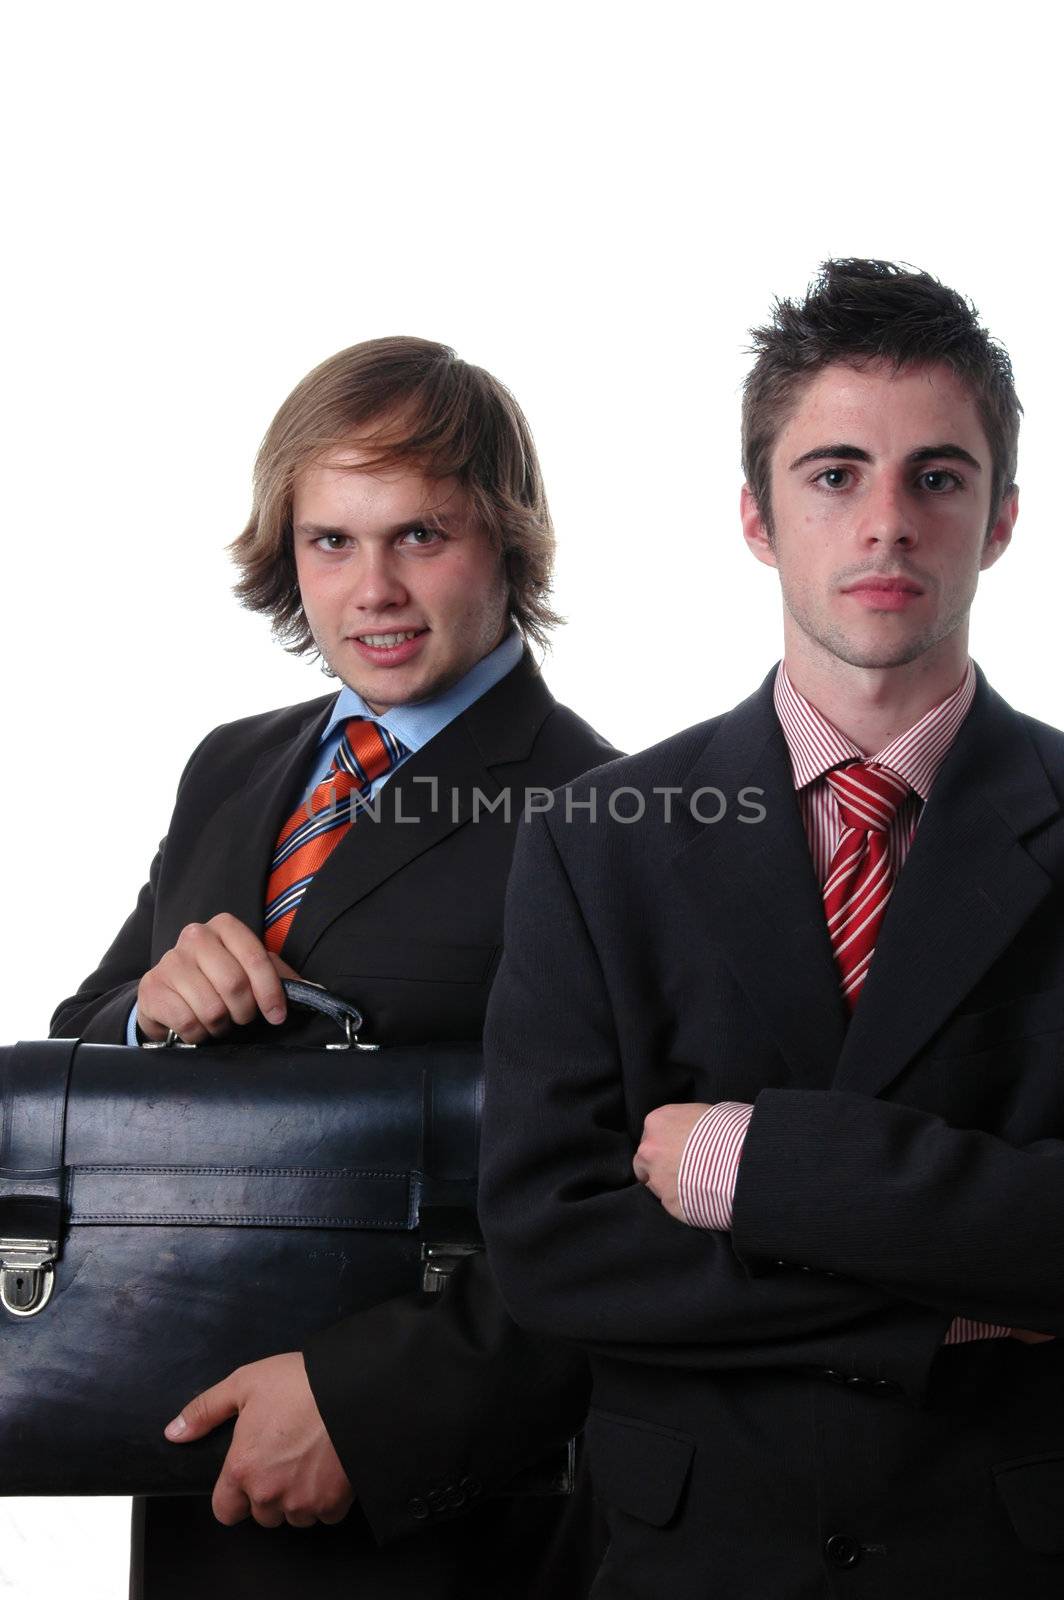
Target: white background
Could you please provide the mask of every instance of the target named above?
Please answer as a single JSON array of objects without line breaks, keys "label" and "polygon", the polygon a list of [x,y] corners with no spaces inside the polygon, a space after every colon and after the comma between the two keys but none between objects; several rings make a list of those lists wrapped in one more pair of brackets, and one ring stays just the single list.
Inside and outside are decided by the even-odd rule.
[{"label": "white background", "polygon": [[[443,339],[512,386],[537,433],[560,538],[557,602],[569,619],[546,666],[551,687],[622,747],[635,748],[727,707],[757,683],[776,655],[778,604],[773,575],[750,559],[738,538],[738,400],[746,332],[779,293],[798,293],[827,254],[883,255],[920,264],[969,294],[1011,351],[1027,415],[1021,452],[1022,514],[1013,549],[983,584],[973,629],[974,653],[1009,699],[1053,722],[1064,721],[1058,661],[1064,561],[1057,478],[1060,455],[1059,53],[1041,8],[1025,4],[759,5],[727,12],[704,5],[437,3],[65,4],[4,10],[0,99],[5,167],[3,444],[4,474],[5,903],[0,1040],[43,1036],[52,1007],[91,969],[131,905],[166,820],[179,769],[200,735],[219,721],[324,692],[325,680],[272,644],[266,622],[237,609],[223,546],[244,526],[253,453],[274,409],[303,372],[343,345],[394,331]],[[0,1595],[116,1600],[125,1593],[125,1503],[13,1502],[0,1510]]]}]

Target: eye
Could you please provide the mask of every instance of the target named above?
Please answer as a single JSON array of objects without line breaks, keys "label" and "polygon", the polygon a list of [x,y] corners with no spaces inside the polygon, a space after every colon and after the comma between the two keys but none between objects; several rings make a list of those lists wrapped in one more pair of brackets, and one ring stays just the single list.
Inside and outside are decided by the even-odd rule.
[{"label": "eye", "polygon": [[326,551],[337,551],[345,549],[349,543],[348,536],[339,532],[326,532],[315,537],[311,542],[317,547]]},{"label": "eye", "polygon": [[852,471],[849,467],[837,466],[826,469],[817,475],[814,481],[831,490],[836,490],[844,488],[852,481]]},{"label": "eye", "polygon": [[404,531],[399,543],[411,545],[416,548],[425,548],[437,543],[443,542],[444,536],[440,530],[426,525],[416,525]]},{"label": "eye", "polygon": [[963,481],[956,473],[943,469],[931,469],[920,475],[919,482],[925,489],[934,494],[946,493],[963,487]]}]

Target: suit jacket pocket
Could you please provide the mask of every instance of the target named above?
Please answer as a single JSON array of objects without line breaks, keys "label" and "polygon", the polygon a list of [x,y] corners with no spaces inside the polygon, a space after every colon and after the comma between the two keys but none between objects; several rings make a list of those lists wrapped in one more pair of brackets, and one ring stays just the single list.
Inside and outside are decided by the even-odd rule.
[{"label": "suit jacket pocket", "polygon": [[584,1430],[590,1460],[594,1495],[607,1505],[661,1528],[674,1517],[690,1471],[696,1444],[692,1437],[632,1417],[622,1416],[592,1407]]},{"label": "suit jacket pocket", "polygon": [[1036,1552],[1051,1554],[1064,1553],[1064,1452],[1046,1455],[1040,1455],[997,1464],[993,1468],[996,1486],[1017,1536],[1025,1547]]}]

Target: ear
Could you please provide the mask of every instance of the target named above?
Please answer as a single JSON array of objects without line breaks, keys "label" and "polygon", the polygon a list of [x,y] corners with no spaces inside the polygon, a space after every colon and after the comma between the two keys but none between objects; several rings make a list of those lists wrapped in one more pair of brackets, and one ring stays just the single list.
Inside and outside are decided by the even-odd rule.
[{"label": "ear", "polygon": [[748,484],[744,483],[740,498],[740,514],[744,537],[749,548],[758,560],[773,567],[778,565],[774,547],[757,501]]},{"label": "ear", "polygon": [[1018,514],[1019,489],[1014,486],[1003,498],[998,516],[985,541],[980,563],[980,570],[986,570],[996,562],[1011,542],[1013,530]]}]

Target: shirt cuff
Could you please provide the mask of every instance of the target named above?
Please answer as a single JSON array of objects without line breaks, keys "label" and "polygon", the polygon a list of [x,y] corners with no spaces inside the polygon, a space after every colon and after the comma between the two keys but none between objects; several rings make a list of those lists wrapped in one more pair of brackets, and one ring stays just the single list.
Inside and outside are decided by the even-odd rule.
[{"label": "shirt cuff", "polygon": [[126,1037],[125,1042],[127,1046],[139,1046],[139,1041],[137,1035],[137,1019],[138,1007],[135,1002],[128,1017],[126,1028]]},{"label": "shirt cuff", "polygon": [[979,1340],[1008,1337],[1011,1331],[1008,1327],[999,1326],[960,1317],[956,1317],[951,1325],[943,1342],[948,1345],[972,1342]]},{"label": "shirt cuff", "polygon": [[727,1232],[731,1229],[735,1187],[745,1139],[754,1108],[746,1104],[723,1102],[709,1108],[691,1130],[681,1156],[678,1177],[678,1197],[684,1219],[689,1225]]}]

